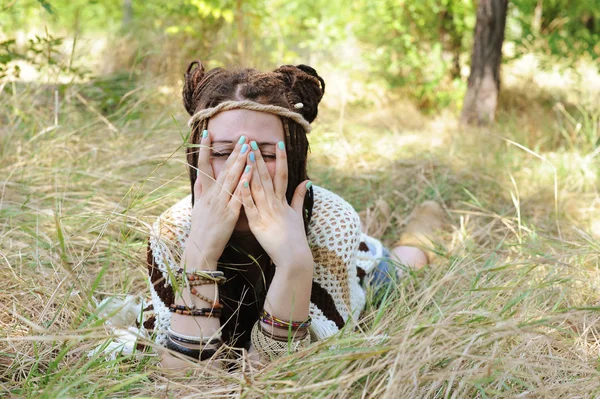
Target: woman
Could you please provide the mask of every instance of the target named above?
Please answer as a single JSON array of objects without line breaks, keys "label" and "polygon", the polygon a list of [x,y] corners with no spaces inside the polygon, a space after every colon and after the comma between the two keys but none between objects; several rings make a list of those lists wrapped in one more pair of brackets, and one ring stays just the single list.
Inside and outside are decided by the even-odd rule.
[{"label": "woman", "polygon": [[[313,68],[303,65],[281,67],[272,72],[260,72],[251,69],[231,70],[218,68],[207,72],[198,60],[188,66],[183,91],[184,106],[190,115],[191,136],[187,156],[192,193],[161,215],[151,233],[148,256],[154,316],[144,324],[154,329],[157,343],[191,358],[206,360],[222,350],[222,344],[249,349],[252,355],[266,361],[305,347],[313,340],[323,339],[334,334],[347,323],[355,323],[365,303],[365,294],[360,282],[365,277],[380,280],[388,262],[376,267],[385,254],[377,241],[361,233],[359,217],[351,206],[338,196],[311,183],[306,172],[309,133],[326,85]],[[416,247],[430,243],[424,234],[441,221],[439,205],[430,204],[420,209],[426,216],[424,226],[403,237],[392,252],[398,262],[416,268],[428,263],[428,254]],[[175,358],[165,354],[162,365],[177,366]]]}]

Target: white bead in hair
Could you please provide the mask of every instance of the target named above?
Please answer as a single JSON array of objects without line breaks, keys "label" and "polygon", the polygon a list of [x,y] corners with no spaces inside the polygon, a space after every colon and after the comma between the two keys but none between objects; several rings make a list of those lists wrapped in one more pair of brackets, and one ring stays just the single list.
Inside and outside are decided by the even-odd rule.
[{"label": "white bead in hair", "polygon": [[304,107],[304,104],[300,102],[298,104],[297,102],[294,106],[295,109],[300,109]]}]

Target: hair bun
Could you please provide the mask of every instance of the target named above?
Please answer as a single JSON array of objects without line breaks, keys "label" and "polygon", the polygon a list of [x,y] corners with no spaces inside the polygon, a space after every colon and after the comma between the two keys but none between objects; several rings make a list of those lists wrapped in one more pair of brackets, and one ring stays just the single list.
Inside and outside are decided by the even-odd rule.
[{"label": "hair bun", "polygon": [[307,65],[301,64],[300,64],[296,66],[296,67],[306,73],[318,79],[321,87],[322,94],[324,95],[325,91],[325,84],[324,80],[320,77],[315,69]]},{"label": "hair bun", "polygon": [[[279,75],[287,89],[286,93],[290,108],[294,111],[299,113],[311,124],[317,116],[318,112],[318,106],[324,94],[325,86],[325,82],[318,74],[315,69],[309,66],[301,64],[297,66],[289,65],[285,65],[278,68],[274,72]],[[296,105],[303,104],[300,106]]]},{"label": "hair bun", "polygon": [[203,65],[200,60],[195,60],[190,63],[184,76],[184,84],[182,94],[184,106],[188,113],[193,116],[196,110],[199,99],[199,90],[202,81],[205,75],[205,70]]}]

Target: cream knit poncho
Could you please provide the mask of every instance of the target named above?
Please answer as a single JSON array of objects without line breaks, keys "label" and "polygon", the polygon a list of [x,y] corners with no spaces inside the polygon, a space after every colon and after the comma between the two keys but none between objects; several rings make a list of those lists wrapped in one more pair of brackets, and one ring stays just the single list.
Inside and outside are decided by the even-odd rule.
[{"label": "cream knit poncho", "polygon": [[[381,244],[372,238],[362,234],[359,216],[350,204],[337,195],[321,187],[313,186],[314,194],[313,215],[308,228],[308,240],[314,259],[313,289],[311,294],[310,315],[312,319],[310,330],[313,339],[323,339],[331,336],[340,330],[346,324],[355,325],[365,304],[365,293],[359,278],[370,272],[380,260],[381,254],[371,254],[365,241],[381,250]],[[149,260],[162,274],[162,279],[150,279],[150,288],[155,319],[154,326],[157,344],[166,345],[166,333],[170,323],[170,314],[164,296],[159,293],[171,285],[168,270],[175,270],[179,268],[178,256],[182,253],[190,231],[192,206],[190,195],[177,203],[162,214],[154,224],[150,236],[149,248],[151,252]]]}]

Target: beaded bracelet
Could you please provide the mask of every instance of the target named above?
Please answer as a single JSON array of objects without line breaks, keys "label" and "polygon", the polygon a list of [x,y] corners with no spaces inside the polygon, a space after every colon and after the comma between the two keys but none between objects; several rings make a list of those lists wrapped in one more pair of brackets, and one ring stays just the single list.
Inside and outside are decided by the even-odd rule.
[{"label": "beaded bracelet", "polygon": [[207,302],[212,304],[213,309],[221,309],[225,306],[219,302],[217,301],[219,300],[212,300],[209,298],[199,293],[195,288],[191,288],[190,293],[203,300]]},{"label": "beaded bracelet", "polygon": [[188,281],[205,281],[203,280],[211,281],[212,283],[223,284],[226,280],[224,273],[221,271],[211,271],[207,270],[185,269],[181,268],[177,270],[178,274],[182,275],[186,275]]},{"label": "beaded bracelet", "polygon": [[260,321],[268,325],[280,328],[286,329],[290,329],[290,328],[294,330],[306,328],[310,327],[311,323],[311,319],[309,315],[308,320],[299,322],[297,321],[286,321],[275,317],[270,315],[264,308],[260,316]]},{"label": "beaded bracelet", "polygon": [[194,360],[198,360],[203,361],[211,358],[218,351],[215,349],[209,349],[203,350],[195,349],[191,349],[181,345],[175,342],[168,336],[166,347],[171,350],[175,351],[186,356],[193,358]]},{"label": "beaded bracelet", "polygon": [[225,278],[220,278],[216,280],[208,279],[204,279],[197,276],[186,276],[184,277],[178,277],[177,280],[178,284],[183,285],[196,286],[214,284],[221,285],[226,281]]},{"label": "beaded bracelet", "polygon": [[[221,284],[220,282],[216,282],[212,280],[196,278],[193,280],[191,280],[187,279],[187,284],[190,286],[197,286],[213,284],[217,284],[217,285]],[[181,281],[183,282],[183,278]]]},{"label": "beaded bracelet", "polygon": [[184,315],[196,316],[211,317],[213,316],[218,317],[222,314],[220,309],[206,308],[198,308],[172,304],[168,307],[170,312]]}]

